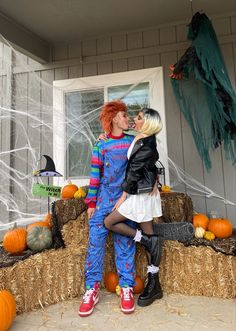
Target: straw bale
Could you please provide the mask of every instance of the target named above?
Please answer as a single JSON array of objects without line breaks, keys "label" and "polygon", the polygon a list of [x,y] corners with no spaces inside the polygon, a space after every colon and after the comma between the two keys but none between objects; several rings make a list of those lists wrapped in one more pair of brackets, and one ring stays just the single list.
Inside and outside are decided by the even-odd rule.
[{"label": "straw bale", "polygon": [[84,273],[85,251],[82,249],[73,247],[64,249],[51,250],[38,254],[32,256],[26,260],[17,262],[14,266],[0,269],[0,289],[7,289],[12,292],[16,299],[18,313],[25,312],[41,307],[42,307],[78,296],[84,290]]}]

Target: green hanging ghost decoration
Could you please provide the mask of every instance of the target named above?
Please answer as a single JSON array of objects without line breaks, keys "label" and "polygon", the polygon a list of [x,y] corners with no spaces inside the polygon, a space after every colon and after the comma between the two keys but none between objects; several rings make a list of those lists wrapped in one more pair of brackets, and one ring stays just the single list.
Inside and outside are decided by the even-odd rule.
[{"label": "green hanging ghost decoration", "polygon": [[191,45],[180,59],[174,66],[169,66],[172,71],[170,75],[174,92],[179,106],[191,128],[194,140],[201,158],[203,160],[207,170],[211,169],[211,162],[209,153],[210,149],[215,150],[219,145],[223,144],[225,152],[226,158],[231,160],[234,166],[236,166],[236,96],[231,85],[213,26],[208,18],[205,14],[197,12],[193,17],[191,23],[189,24],[188,39],[192,41]]}]

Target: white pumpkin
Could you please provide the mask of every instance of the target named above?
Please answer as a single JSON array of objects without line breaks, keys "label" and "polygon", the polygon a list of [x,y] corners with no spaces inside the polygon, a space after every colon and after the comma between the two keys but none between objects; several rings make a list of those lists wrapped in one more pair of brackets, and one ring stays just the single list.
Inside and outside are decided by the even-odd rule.
[{"label": "white pumpkin", "polygon": [[195,232],[195,237],[198,238],[203,238],[205,233],[205,229],[201,227],[196,227]]}]

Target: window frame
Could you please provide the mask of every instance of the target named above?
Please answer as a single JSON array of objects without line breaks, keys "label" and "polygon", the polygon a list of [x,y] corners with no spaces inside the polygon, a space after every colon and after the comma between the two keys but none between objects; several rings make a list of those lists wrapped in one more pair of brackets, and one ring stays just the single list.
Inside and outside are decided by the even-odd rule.
[{"label": "window frame", "polygon": [[[150,90],[155,90],[155,93],[150,93],[150,107],[158,110],[161,116],[163,124],[163,128],[158,137],[165,152],[168,156],[167,145],[166,124],[164,92],[163,67],[157,67],[155,68],[143,69],[109,74],[77,78],[73,79],[55,80],[53,83],[53,156],[57,171],[65,177],[66,171],[66,150],[65,145],[66,133],[66,129],[64,124],[65,120],[65,94],[69,92],[87,90],[97,89],[101,88],[104,89],[104,102],[108,100],[108,95],[107,91],[108,87],[123,85],[134,84],[138,82],[149,82],[150,86]],[[80,186],[89,184],[89,178],[83,178],[73,179],[73,183],[74,183]],[[164,164],[166,176],[166,182],[169,182],[168,160],[164,160],[163,164]],[[62,186],[67,178],[63,177],[56,181],[56,183]]]}]

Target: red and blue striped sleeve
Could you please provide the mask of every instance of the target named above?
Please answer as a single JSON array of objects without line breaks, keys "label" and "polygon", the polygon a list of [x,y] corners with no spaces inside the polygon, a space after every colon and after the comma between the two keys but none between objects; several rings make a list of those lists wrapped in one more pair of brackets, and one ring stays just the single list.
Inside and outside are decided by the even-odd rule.
[{"label": "red and blue striped sleeve", "polygon": [[99,189],[102,176],[103,176],[104,162],[104,155],[102,147],[102,142],[98,141],[94,146],[93,148],[91,162],[91,166],[90,181],[88,193],[85,199],[85,203],[87,204],[89,208],[95,208],[96,206],[98,189]]}]

